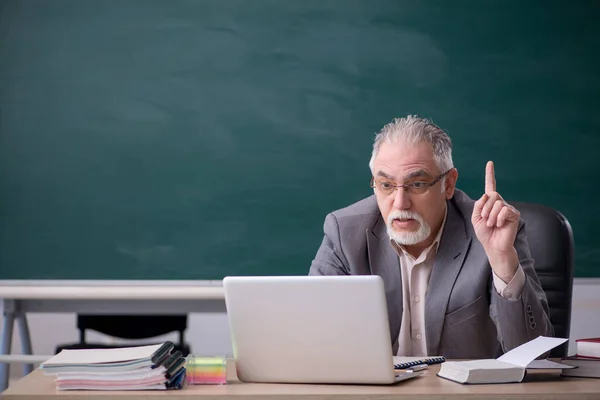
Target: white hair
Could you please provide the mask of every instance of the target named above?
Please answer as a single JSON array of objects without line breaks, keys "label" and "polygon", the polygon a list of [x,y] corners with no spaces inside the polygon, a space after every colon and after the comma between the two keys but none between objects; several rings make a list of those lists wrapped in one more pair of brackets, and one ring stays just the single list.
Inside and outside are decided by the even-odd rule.
[{"label": "white hair", "polygon": [[[370,169],[373,173],[373,163],[381,146],[384,142],[388,142],[392,143],[401,140],[406,143],[415,145],[424,141],[432,145],[434,157],[437,166],[441,172],[445,172],[453,168],[452,151],[452,145],[450,137],[439,127],[430,120],[413,115],[408,115],[407,117],[401,118],[397,118],[383,127],[380,132],[376,134],[374,141],[372,155],[369,164]],[[441,183],[442,191],[444,190],[445,176]]]},{"label": "white hair", "polygon": [[[390,213],[386,221],[386,225],[388,236],[397,243],[401,245],[414,245],[422,242],[428,238],[431,233],[431,228],[422,216],[416,212],[405,210],[395,210]],[[393,226],[394,219],[407,219],[409,218],[413,219],[419,223],[419,229],[416,231],[400,232],[395,230]]]}]

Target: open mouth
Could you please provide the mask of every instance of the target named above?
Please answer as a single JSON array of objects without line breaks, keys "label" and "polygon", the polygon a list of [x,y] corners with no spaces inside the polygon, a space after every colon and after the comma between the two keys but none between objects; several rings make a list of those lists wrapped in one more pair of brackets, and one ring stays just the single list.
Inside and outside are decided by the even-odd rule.
[{"label": "open mouth", "polygon": [[415,223],[416,223],[416,220],[411,218],[395,218],[393,221],[393,225],[396,227],[406,227],[410,226]]}]

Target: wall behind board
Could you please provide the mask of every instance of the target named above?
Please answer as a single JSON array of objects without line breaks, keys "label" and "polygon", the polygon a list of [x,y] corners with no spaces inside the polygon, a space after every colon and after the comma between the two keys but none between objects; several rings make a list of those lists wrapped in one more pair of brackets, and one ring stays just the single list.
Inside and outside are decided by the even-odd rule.
[{"label": "wall behind board", "polygon": [[540,202],[560,210],[570,220],[576,236],[576,277],[600,276],[600,188],[597,177],[600,119],[600,23],[600,1],[356,1],[205,0],[201,1],[5,0],[0,3],[0,279],[218,279],[231,274],[305,274],[321,240],[324,214],[370,195],[368,161],[373,134],[393,118],[411,113],[430,117],[453,138],[455,163],[459,171],[459,186],[474,198],[483,194],[485,161],[496,161],[498,189],[508,200]]}]

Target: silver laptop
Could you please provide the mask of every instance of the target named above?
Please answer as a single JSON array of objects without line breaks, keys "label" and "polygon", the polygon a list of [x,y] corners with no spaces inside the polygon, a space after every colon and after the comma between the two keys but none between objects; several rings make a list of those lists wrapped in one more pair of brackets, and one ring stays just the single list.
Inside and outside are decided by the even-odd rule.
[{"label": "silver laptop", "polygon": [[390,384],[416,376],[422,372],[394,373],[393,360],[383,280],[378,276],[289,276],[285,277],[227,277],[223,280],[226,304],[238,377],[243,382],[297,383]]}]

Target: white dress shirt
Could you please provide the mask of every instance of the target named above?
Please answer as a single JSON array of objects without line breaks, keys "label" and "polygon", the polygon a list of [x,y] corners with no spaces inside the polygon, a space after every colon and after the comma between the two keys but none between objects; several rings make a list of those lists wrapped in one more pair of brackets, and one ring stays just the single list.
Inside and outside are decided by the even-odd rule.
[{"label": "white dress shirt", "polygon": [[[432,244],[428,247],[416,258],[409,254],[404,247],[391,240],[392,245],[399,257],[402,280],[403,302],[403,311],[400,331],[398,340],[399,344],[397,356],[436,356],[427,354],[427,348],[425,324],[425,301],[429,280],[446,220],[447,210],[443,222]],[[495,288],[499,295],[506,299],[515,301],[520,297],[522,289],[525,283],[525,276],[520,264],[514,277],[508,284],[493,273],[493,280]]]}]

